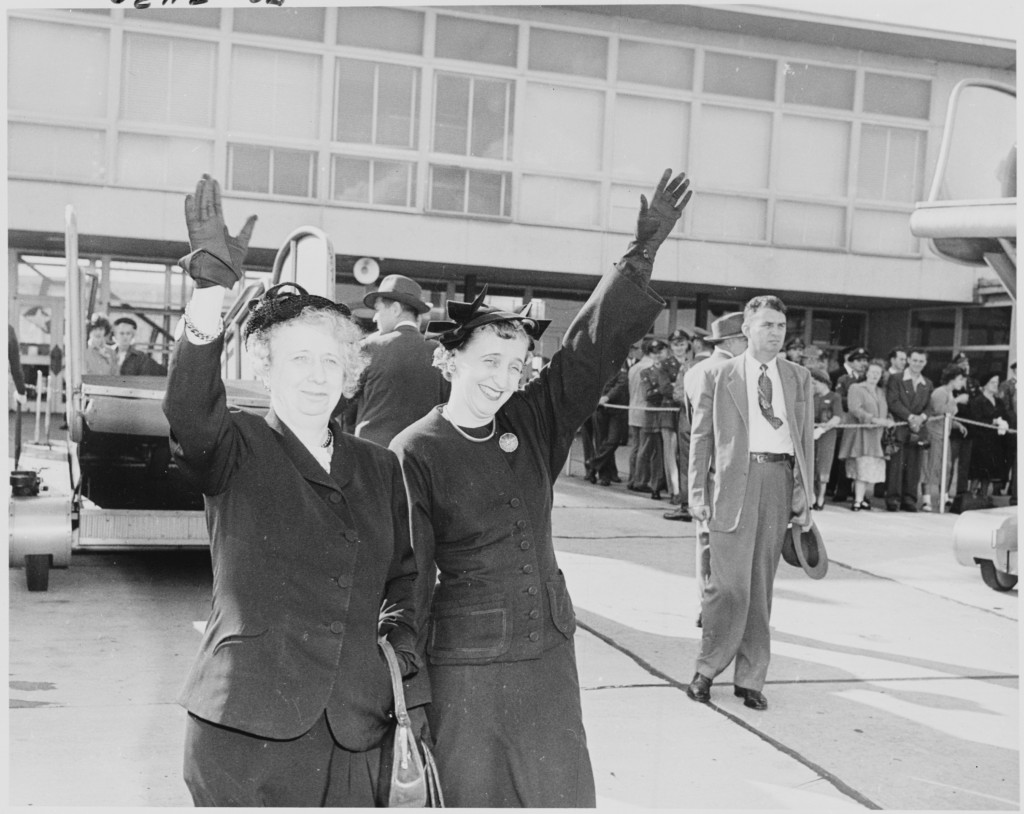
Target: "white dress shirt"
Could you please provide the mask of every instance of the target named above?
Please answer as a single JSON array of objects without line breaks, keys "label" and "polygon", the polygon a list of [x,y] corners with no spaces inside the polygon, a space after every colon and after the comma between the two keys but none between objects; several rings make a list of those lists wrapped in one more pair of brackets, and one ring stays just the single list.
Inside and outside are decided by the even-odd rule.
[{"label": "white dress shirt", "polygon": [[782,453],[793,455],[795,451],[789,426],[781,378],[779,373],[777,357],[765,363],[768,377],[772,385],[772,407],[775,415],[783,423],[775,430],[761,412],[758,399],[758,380],[761,374],[762,363],[757,361],[749,351],[744,354],[744,359],[748,405],[749,447],[750,452]]}]

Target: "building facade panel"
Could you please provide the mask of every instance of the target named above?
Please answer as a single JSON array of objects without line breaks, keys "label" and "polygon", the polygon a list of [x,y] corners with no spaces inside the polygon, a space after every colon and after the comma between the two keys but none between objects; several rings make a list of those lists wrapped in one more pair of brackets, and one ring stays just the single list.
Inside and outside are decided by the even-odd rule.
[{"label": "building facade panel", "polygon": [[[908,220],[936,163],[947,97],[957,80],[970,76],[1015,82],[1013,66],[997,70],[997,44],[974,43],[977,65],[848,47],[863,38],[826,17],[839,42],[786,40],[782,21],[776,37],[693,27],[681,6],[642,7],[618,17],[589,7],[467,6],[459,7],[286,9],[283,17],[265,9],[112,9],[102,15],[19,9],[8,13],[8,105],[10,230],[34,236],[24,249],[60,251],[63,207],[75,205],[82,234],[102,249],[104,240],[133,241],[135,259],[173,265],[184,238],[180,200],[203,170],[221,179],[230,224],[240,224],[251,211],[261,216],[252,245],[265,258],[299,224],[323,227],[343,257],[371,256],[415,271],[434,296],[482,282],[543,289],[576,298],[619,256],[630,235],[637,205],[665,165],[690,172],[697,196],[660,254],[654,280],[671,302],[667,322],[766,288],[785,292],[799,307],[849,314],[863,342],[877,313],[898,310],[911,334],[909,303],[954,307],[959,323],[978,298],[978,271],[942,262],[909,233]],[[78,57],[73,75],[39,53],[45,42]],[[809,310],[808,336],[820,327],[835,339],[831,317],[817,320]],[[971,53],[951,34],[949,53]],[[342,262],[338,284],[352,285]]]}]

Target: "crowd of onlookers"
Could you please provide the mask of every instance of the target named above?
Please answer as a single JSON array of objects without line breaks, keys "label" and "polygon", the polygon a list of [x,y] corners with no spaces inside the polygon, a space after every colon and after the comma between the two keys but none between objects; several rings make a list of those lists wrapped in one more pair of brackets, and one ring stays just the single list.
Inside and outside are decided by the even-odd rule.
[{"label": "crowd of onlookers", "polygon": [[[815,426],[815,476],[813,508],[822,509],[829,497],[856,512],[883,507],[890,511],[939,511],[939,501],[945,496],[945,509],[955,511],[989,505],[993,495],[1004,494],[1016,505],[1016,396],[1016,364],[974,371],[966,354],[960,353],[943,366],[934,381],[923,373],[930,362],[928,349],[895,347],[882,359],[861,346],[842,349],[836,361],[820,348],[793,337],[785,346],[783,357],[810,370],[814,392]],[[688,371],[714,353],[728,357],[743,352],[742,313],[716,319],[711,331],[675,329],[665,340],[649,338],[633,347],[623,368],[607,384],[598,409],[582,428],[587,481],[605,486],[625,480],[628,490],[675,504],[665,519],[691,520],[687,507],[687,464],[690,409],[683,384]],[[629,473],[618,473],[614,450],[626,443],[630,446]]]}]

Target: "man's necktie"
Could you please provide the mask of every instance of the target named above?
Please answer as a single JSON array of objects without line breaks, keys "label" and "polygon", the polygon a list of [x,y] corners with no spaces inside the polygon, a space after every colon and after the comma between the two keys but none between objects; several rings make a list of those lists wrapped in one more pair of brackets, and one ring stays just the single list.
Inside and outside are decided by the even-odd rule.
[{"label": "man's necktie", "polygon": [[758,401],[761,413],[771,425],[773,429],[779,429],[782,425],[782,420],[775,416],[772,406],[772,397],[773,391],[771,381],[767,374],[767,366],[762,364],[760,368],[760,375],[758,381]]}]

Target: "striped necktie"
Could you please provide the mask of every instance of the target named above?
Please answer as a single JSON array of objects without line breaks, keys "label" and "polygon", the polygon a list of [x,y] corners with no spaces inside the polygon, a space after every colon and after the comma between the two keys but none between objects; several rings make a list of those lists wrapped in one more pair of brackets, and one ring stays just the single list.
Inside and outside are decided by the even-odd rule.
[{"label": "striped necktie", "polygon": [[767,366],[763,364],[760,367],[760,375],[758,379],[758,402],[761,413],[774,429],[778,430],[782,425],[782,420],[775,416],[772,406],[772,400],[773,390],[771,381],[767,374]]}]

